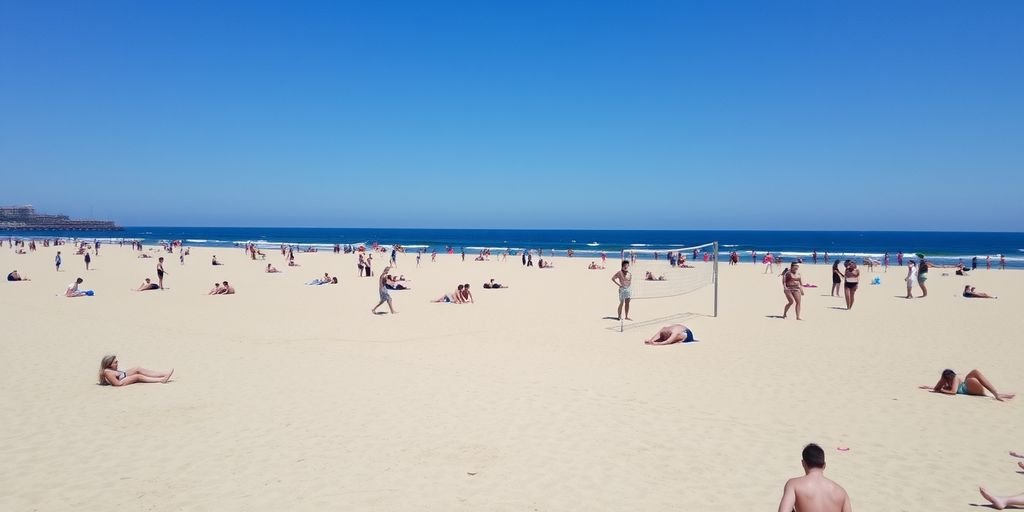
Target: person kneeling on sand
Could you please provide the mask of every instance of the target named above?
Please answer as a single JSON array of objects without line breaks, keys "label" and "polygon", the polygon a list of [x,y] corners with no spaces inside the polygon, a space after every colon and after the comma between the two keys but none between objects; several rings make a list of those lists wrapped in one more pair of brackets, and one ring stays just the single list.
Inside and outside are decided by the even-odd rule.
[{"label": "person kneeling on sand", "polygon": [[966,285],[963,292],[963,297],[968,298],[990,298],[995,299],[998,298],[983,292],[978,292],[974,286]]},{"label": "person kneeling on sand", "polygon": [[132,368],[125,371],[118,369],[118,360],[116,355],[112,354],[108,354],[102,358],[99,374],[99,384],[103,385],[122,386],[137,383],[164,383],[168,382],[173,374],[174,370],[165,372],[149,370],[139,367]]},{"label": "person kneeling on sand", "polygon": [[65,293],[65,297],[71,298],[76,297],[87,296],[92,295],[91,290],[87,291],[83,291],[79,290],[79,285],[84,282],[83,278],[78,277],[75,282],[70,284],[67,288]]},{"label": "person kneeling on sand", "polygon": [[694,341],[694,336],[691,330],[682,324],[671,324],[663,327],[653,336],[649,339],[645,340],[645,344],[652,345],[667,345],[679,342],[684,343]]},{"label": "person kneeling on sand", "polygon": [[30,279],[23,277],[19,274],[17,270],[13,270],[13,271],[9,273],[7,277],[7,281],[29,281]]},{"label": "person kneeling on sand", "polygon": [[824,452],[820,446],[812,443],[807,445],[802,452],[802,466],[805,472],[804,476],[790,479],[786,482],[778,510],[782,512],[798,511],[803,512],[853,512],[849,496],[843,487],[822,475],[826,466]]},{"label": "person kneeling on sand", "polygon": [[152,283],[150,278],[146,278],[140,287],[135,291],[144,291],[155,290],[159,289],[159,285],[155,283]]},{"label": "person kneeling on sand", "polygon": [[1002,401],[1014,398],[1015,394],[999,394],[990,381],[977,369],[970,370],[962,380],[952,369],[945,369],[935,386],[919,386],[920,388],[943,394],[956,395],[987,396],[985,390],[990,391],[996,400]]}]

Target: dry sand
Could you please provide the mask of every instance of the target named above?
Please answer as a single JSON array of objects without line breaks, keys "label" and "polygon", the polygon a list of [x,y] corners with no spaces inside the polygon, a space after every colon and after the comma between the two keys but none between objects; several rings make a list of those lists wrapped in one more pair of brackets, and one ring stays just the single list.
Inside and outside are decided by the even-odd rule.
[{"label": "dry sand", "polygon": [[[0,270],[19,269],[32,282],[0,283],[5,370],[0,385],[0,510],[415,510],[775,510],[785,479],[800,474],[799,452],[808,441],[826,448],[827,474],[847,487],[856,510],[976,510],[978,482],[1000,493],[1024,492],[1024,482],[1007,450],[1023,450],[1024,397],[1003,404],[986,398],[935,395],[916,388],[936,381],[942,368],[982,369],[1003,392],[1022,391],[1024,272],[977,270],[970,278],[933,274],[929,298],[904,301],[903,269],[892,268],[875,287],[866,268],[856,307],[848,312],[829,294],[829,266],[803,266],[804,280],[821,286],[806,293],[803,322],[776,319],[784,303],[778,277],[762,275],[760,265],[721,266],[720,316],[712,319],[711,287],[681,297],[635,301],[632,316],[639,322],[680,310],[698,314],[686,320],[699,342],[655,348],[642,343],[658,326],[611,332],[617,291],[609,280],[614,270],[586,271],[587,259],[555,258],[555,270],[523,269],[518,260],[478,262],[443,255],[416,268],[413,254],[400,255],[398,272],[411,279],[411,291],[392,292],[399,315],[370,315],[377,300],[376,279],[356,277],[355,255],[297,254],[301,268],[286,268],[278,251],[267,255],[283,274],[264,274],[265,262],[248,261],[240,249],[193,249],[184,266],[168,257],[167,291],[130,292],[154,272],[156,261],[108,244],[86,272],[80,256],[64,245],[64,271],[53,271],[53,246],[25,256],[0,250]],[[105,352],[117,352],[123,367],[176,368],[173,382],[114,388],[95,385],[99,361]],[[472,283],[477,304],[461,306],[428,303],[461,282]],[[65,299],[62,290],[79,275],[96,297]],[[965,300],[958,295],[965,281],[1001,297],[997,300]],[[206,296],[213,282],[227,279],[239,290],[236,296]],[[303,286],[326,271],[341,278],[338,286]],[[512,288],[492,292],[479,285],[492,276]],[[226,265],[208,264],[213,253]]]}]

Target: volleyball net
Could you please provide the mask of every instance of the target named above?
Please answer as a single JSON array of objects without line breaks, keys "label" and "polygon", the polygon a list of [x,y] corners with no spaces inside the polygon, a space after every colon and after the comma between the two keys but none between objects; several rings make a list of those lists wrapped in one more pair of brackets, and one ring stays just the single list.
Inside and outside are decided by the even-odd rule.
[{"label": "volleyball net", "polygon": [[631,298],[631,317],[638,318],[635,312],[643,311],[642,320],[630,322],[622,322],[617,326],[608,328],[621,331],[663,323],[669,320],[682,319],[701,314],[717,317],[718,309],[718,241],[687,247],[663,248],[658,250],[635,248],[624,249],[621,253],[623,261],[631,261],[630,270],[632,275]]}]

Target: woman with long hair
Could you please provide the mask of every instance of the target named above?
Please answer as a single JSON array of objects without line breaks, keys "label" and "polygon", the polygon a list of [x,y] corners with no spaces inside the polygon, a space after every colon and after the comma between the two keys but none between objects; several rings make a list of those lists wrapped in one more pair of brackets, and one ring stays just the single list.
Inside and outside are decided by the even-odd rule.
[{"label": "woman with long hair", "polygon": [[174,371],[172,368],[169,372],[154,371],[139,367],[132,368],[128,370],[119,370],[118,365],[118,357],[114,354],[107,354],[101,360],[101,364],[98,379],[100,385],[122,386],[137,383],[165,383],[169,381]]}]

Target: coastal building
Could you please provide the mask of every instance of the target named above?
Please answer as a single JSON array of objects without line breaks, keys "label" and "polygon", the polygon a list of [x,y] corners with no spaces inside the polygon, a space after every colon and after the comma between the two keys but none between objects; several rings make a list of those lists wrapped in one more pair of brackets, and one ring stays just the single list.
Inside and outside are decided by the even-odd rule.
[{"label": "coastal building", "polygon": [[111,221],[85,220],[76,220],[64,215],[38,214],[31,205],[15,206],[0,207],[0,230],[9,231],[119,231],[124,229]]}]

